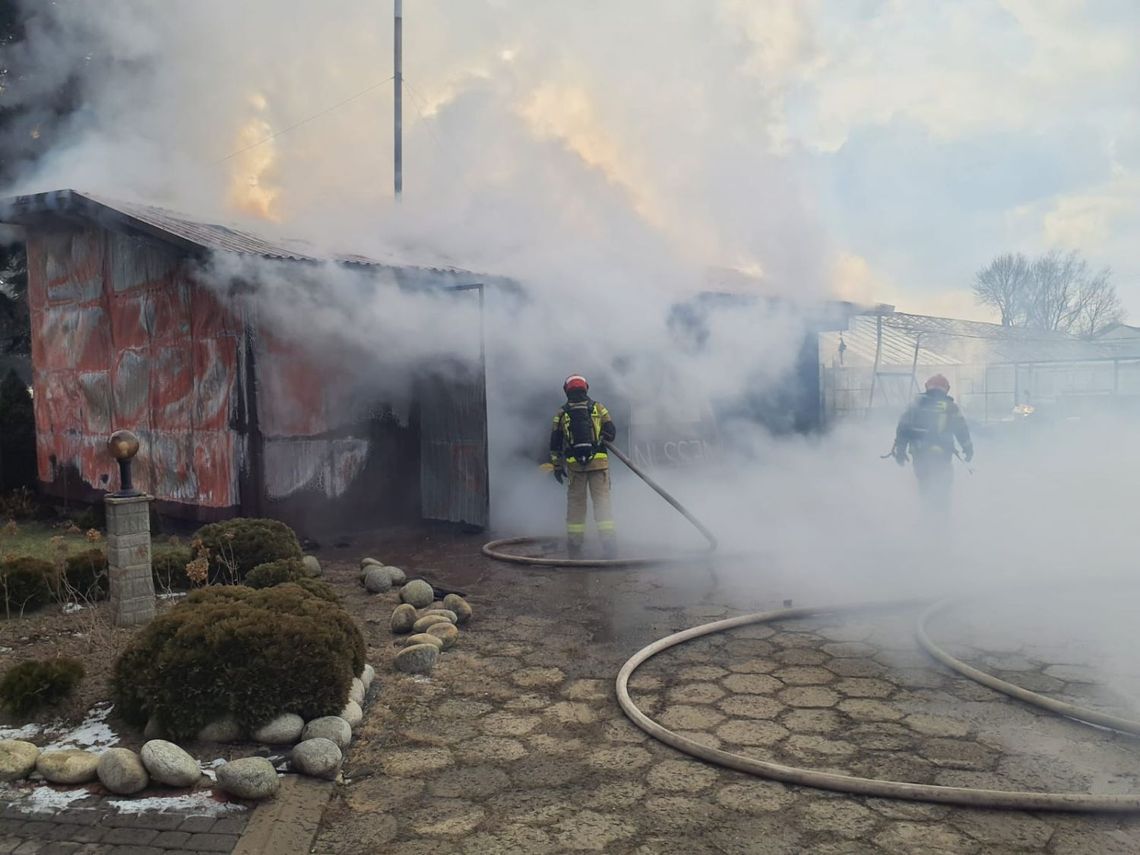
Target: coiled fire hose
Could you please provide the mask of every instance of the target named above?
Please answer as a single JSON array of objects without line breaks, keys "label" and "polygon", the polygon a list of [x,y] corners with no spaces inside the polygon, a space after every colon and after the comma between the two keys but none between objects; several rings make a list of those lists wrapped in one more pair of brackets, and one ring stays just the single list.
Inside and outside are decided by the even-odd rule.
[{"label": "coiled fire hose", "polygon": [[674,554],[670,556],[615,558],[578,559],[531,556],[505,551],[506,547],[525,545],[539,545],[554,542],[559,539],[551,537],[518,537],[495,540],[482,546],[483,554],[495,560],[525,565],[612,568],[632,567],[681,562],[714,552],[717,547],[717,539],[696,517],[611,442],[605,441],[606,448],[611,452],[635,474],[690,522],[708,542],[708,550],[698,554]]},{"label": "coiled fire hose", "polygon": [[[703,745],[664,727],[641,711],[629,695],[628,682],[636,669],[657,654],[690,640],[738,627],[775,621],[904,605],[898,602],[822,608],[789,608],[740,616],[693,627],[658,640],[639,651],[622,666],[616,681],[617,699],[624,713],[637,726],[656,739],[682,752],[711,763],[784,783],[864,796],[931,802],[971,807],[1021,810],[1124,813],[1140,811],[1140,794],[1103,794],[1013,791],[931,785],[865,778],[784,765]],[[920,644],[938,659],[966,676],[990,686],[1020,699],[1084,721],[1099,723],[1111,718],[1126,732],[1135,732],[1136,723],[1054,701],[1011,685],[971,668],[946,654],[938,655],[924,630],[925,621],[947,604],[940,603],[922,613],[916,632]],[[994,685],[999,683],[1016,692]]]}]

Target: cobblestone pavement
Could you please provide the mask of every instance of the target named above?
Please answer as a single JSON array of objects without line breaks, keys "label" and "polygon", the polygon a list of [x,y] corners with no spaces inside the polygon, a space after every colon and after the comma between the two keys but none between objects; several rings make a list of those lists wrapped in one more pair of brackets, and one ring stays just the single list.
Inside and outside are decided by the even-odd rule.
[{"label": "cobblestone pavement", "polygon": [[[348,780],[329,803],[315,853],[545,853],[577,851],[741,855],[748,853],[1039,853],[1091,855],[1140,852],[1140,819],[974,810],[848,796],[782,785],[701,763],[658,743],[628,723],[615,702],[613,682],[620,665],[641,646],[671,632],[731,614],[779,605],[754,593],[726,589],[705,569],[613,573],[511,568],[484,562],[469,545],[436,552],[384,556],[395,563],[463,568],[463,572],[433,571],[433,577],[466,587],[477,613],[429,680],[393,674],[382,665],[397,647],[386,625],[396,597],[348,592],[379,667],[378,690],[346,762]],[[641,668],[630,685],[636,701],[664,724],[711,745],[795,765],[897,780],[1012,789],[1123,792],[1140,790],[1140,743],[1028,708],[934,666],[912,640],[914,609],[746,627],[674,648]],[[950,642],[969,640],[978,657],[996,657],[1021,684],[1086,699],[1087,667],[1032,657],[1019,640],[961,635],[951,614],[935,626]]]},{"label": "cobblestone pavement", "polygon": [[[229,853],[233,851],[247,823],[250,811],[237,805],[220,805],[201,808],[155,808],[134,812],[130,810],[131,800],[91,796],[53,807],[33,801],[30,790],[4,789],[0,795],[6,803],[0,811],[0,855],[174,855],[187,855],[191,853]],[[117,804],[128,806],[125,812],[118,810]]]}]

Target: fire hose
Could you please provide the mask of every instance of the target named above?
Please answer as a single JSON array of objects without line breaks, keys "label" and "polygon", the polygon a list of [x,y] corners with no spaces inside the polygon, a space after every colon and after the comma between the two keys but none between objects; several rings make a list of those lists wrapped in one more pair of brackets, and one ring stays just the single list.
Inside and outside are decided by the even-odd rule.
[{"label": "fire hose", "polygon": [[[682,562],[693,559],[693,555],[675,554],[670,556],[585,559],[555,558],[526,555],[505,551],[506,547],[522,545],[539,545],[556,541],[554,537],[515,537],[491,541],[482,547],[483,554],[496,560],[525,565],[612,568],[623,568]],[[678,501],[611,442],[605,440],[605,446],[636,475],[690,522],[708,542],[708,549],[699,555],[709,555],[717,549],[717,541],[712,532]]]},{"label": "fire hose", "polygon": [[[789,766],[707,746],[667,728],[643,713],[630,696],[628,682],[637,668],[659,653],[696,638],[739,627],[781,620],[905,605],[901,602],[820,608],[789,608],[740,616],[693,627],[658,640],[640,650],[623,665],[616,680],[617,701],[628,718],[650,736],[682,752],[714,764],[785,783],[857,795],[974,807],[1019,810],[1126,813],[1140,811],[1140,794],[1108,794],[1014,791],[933,785],[867,778]],[[941,602],[922,613],[915,632],[921,645],[936,658],[965,676],[1017,698],[1077,719],[1135,733],[1139,723],[1107,716],[1037,695],[985,674],[949,656],[931,643],[924,629],[928,619],[947,605]]]}]

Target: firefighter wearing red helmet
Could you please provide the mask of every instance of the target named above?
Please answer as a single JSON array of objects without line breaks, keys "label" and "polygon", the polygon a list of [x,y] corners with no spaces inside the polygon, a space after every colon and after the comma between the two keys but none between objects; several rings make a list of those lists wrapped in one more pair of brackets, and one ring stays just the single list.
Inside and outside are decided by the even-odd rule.
[{"label": "firefighter wearing red helmet", "polygon": [[582,375],[572,375],[565,380],[563,388],[567,401],[554,416],[550,439],[550,458],[555,477],[560,484],[568,477],[567,518],[567,541],[570,558],[581,557],[586,530],[587,494],[593,505],[594,515],[606,556],[616,556],[616,532],[612,510],[608,455],[604,443],[615,439],[616,431],[608,410],[601,404],[588,398],[589,384]]},{"label": "firefighter wearing red helmet", "polygon": [[938,511],[948,511],[953,478],[952,459],[957,452],[956,442],[961,446],[963,459],[968,463],[973,457],[973,447],[967,423],[959,407],[949,395],[950,383],[944,375],[936,374],[926,381],[924,394],[919,396],[900,418],[897,428],[893,455],[900,466],[906,464],[908,451],[912,457],[921,495],[931,509]]}]

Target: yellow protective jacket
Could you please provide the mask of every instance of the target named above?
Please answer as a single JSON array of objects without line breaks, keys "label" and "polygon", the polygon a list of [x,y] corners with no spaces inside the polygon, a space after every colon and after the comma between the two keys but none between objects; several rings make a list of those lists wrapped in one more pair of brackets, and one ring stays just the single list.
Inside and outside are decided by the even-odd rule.
[{"label": "yellow protective jacket", "polygon": [[[588,399],[584,401],[572,401],[558,411],[553,420],[550,441],[550,461],[556,467],[565,466],[576,471],[592,471],[608,468],[608,455],[602,442],[614,440],[617,431],[606,406]],[[596,454],[587,464],[582,464],[573,457],[572,452],[567,456],[572,444],[570,432],[570,417],[567,408],[576,405],[585,405],[589,407],[593,429]]]}]

